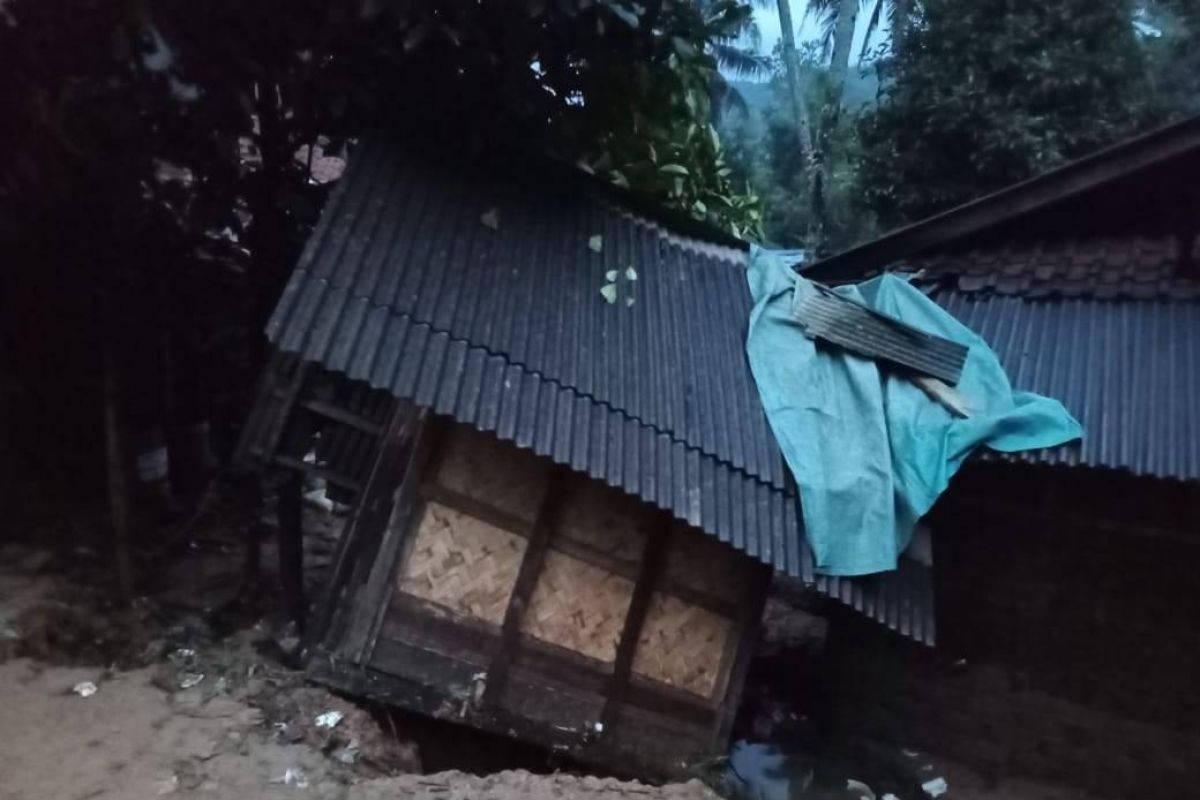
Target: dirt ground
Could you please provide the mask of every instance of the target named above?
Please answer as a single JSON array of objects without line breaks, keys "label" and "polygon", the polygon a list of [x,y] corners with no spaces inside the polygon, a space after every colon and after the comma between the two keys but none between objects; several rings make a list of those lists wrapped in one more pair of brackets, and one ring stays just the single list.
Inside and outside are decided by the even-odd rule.
[{"label": "dirt ground", "polygon": [[[0,548],[0,800],[138,800],[146,798],[265,800],[305,797],[334,800],[379,800],[399,797],[438,800],[572,800],[717,800],[717,795],[698,781],[660,787],[577,774],[540,774],[505,768],[521,765],[505,745],[451,743],[462,768],[491,774],[474,775],[455,770],[424,774],[424,770],[457,763],[439,754],[427,731],[405,728],[420,722],[365,708],[307,683],[301,673],[287,665],[279,634],[264,620],[235,615],[218,628],[198,601],[193,609],[144,597],[133,612],[117,612],[90,580],[99,569],[65,568],[63,556],[12,545]],[[929,757],[923,769],[949,784],[943,800],[1068,800],[1083,796],[1062,788],[1012,781],[990,786],[968,768]],[[196,577],[209,573],[224,581],[219,548],[200,548],[186,557],[186,597],[202,597],[209,582]],[[178,595],[185,580],[167,571],[163,584]],[[126,613],[137,625],[117,624]]]}]

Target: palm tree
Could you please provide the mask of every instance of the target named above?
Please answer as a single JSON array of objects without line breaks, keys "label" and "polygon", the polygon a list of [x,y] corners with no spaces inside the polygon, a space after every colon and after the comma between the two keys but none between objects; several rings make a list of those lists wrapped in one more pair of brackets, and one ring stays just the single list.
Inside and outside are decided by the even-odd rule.
[{"label": "palm tree", "polygon": [[811,161],[813,144],[811,126],[803,94],[799,60],[795,42],[795,29],[791,13],[790,0],[777,0],[777,7],[780,21],[782,44],[782,57],[785,75],[790,92],[801,154],[805,162]]},{"label": "palm tree", "polygon": [[860,8],[870,10],[859,55],[860,59],[865,56],[872,37],[878,30],[883,18],[887,18],[891,32],[893,52],[899,50],[902,45],[904,33],[911,23],[915,8],[915,0],[862,0],[861,7],[858,0],[809,0],[806,12],[818,18],[822,24],[822,45],[825,52],[830,58],[830,72],[840,101],[840,95],[848,69],[851,50]]}]

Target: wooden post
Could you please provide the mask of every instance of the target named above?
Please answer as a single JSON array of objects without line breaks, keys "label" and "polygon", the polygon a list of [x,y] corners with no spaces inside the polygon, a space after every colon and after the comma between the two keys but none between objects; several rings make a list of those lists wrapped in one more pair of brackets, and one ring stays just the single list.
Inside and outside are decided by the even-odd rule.
[{"label": "wooden post", "polygon": [[632,668],[638,644],[654,591],[659,582],[665,564],[666,550],[672,535],[670,516],[663,511],[653,517],[662,522],[659,530],[649,530],[641,564],[616,652],[613,671],[606,694],[605,703],[600,716],[598,733],[603,734],[610,730],[623,703],[632,677]]},{"label": "wooden post", "polygon": [[303,572],[303,539],[301,495],[304,474],[298,471],[287,471],[285,479],[278,488],[277,501],[278,536],[278,564],[284,607],[291,620],[295,621],[299,628],[303,630],[307,609],[304,595]]},{"label": "wooden post", "polygon": [[116,371],[111,344],[105,348],[104,369],[104,419],[110,511],[114,534],[114,553],[120,599],[123,606],[127,608],[132,606],[135,591],[131,549],[131,517],[127,468],[127,456],[120,417]]},{"label": "wooden post", "polygon": [[488,669],[486,683],[480,705],[486,707],[498,701],[506,683],[510,666],[516,651],[523,618],[543,567],[546,553],[567,487],[567,471],[560,467],[550,474],[545,497],[531,531],[529,543],[517,574],[501,629],[499,642]]}]

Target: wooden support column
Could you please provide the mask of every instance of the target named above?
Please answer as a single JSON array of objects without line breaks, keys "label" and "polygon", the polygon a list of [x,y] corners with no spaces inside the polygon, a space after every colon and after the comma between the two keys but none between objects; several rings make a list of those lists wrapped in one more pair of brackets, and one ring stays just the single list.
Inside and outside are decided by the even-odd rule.
[{"label": "wooden support column", "polygon": [[363,492],[357,498],[353,513],[346,523],[337,545],[329,575],[316,608],[316,616],[309,630],[306,645],[311,647],[325,637],[341,604],[352,574],[361,557],[368,552],[373,556],[378,546],[392,509],[394,491],[405,477],[407,464],[415,442],[419,417],[415,409],[407,402],[392,402],[392,410],[377,446],[378,450]]},{"label": "wooden support column", "polygon": [[717,710],[714,721],[711,747],[714,752],[723,751],[727,744],[740,703],[745,680],[760,631],[763,609],[769,592],[773,574],[772,568],[756,562],[749,571],[742,594],[742,601],[733,645],[734,651],[725,682],[725,696]]},{"label": "wooden support column", "polygon": [[659,524],[649,534],[624,625],[616,652],[614,665],[599,722],[601,727],[597,732],[603,734],[611,730],[627,694],[632,677],[632,669],[639,641],[654,592],[659,583],[665,564],[666,550],[672,535],[671,519],[664,511],[653,517]]},{"label": "wooden support column", "polygon": [[277,491],[278,549],[278,564],[284,607],[287,614],[300,628],[304,627],[307,608],[304,592],[303,569],[303,540],[301,496],[304,473],[289,470]]},{"label": "wooden support column", "polygon": [[[360,556],[355,559],[366,572],[355,571],[346,592],[344,623],[346,629],[337,652],[354,663],[365,664],[369,659],[393,589],[396,570],[403,544],[411,534],[412,518],[421,506],[418,489],[440,428],[430,421],[428,411],[401,400],[393,423],[393,434],[399,448],[385,451],[387,457],[396,456],[386,470],[374,473],[359,507],[370,507],[373,511],[360,522],[367,537],[379,536],[374,558]],[[394,490],[386,489],[386,483],[398,479]]]},{"label": "wooden support column", "polygon": [[565,468],[557,467],[550,475],[544,500],[531,530],[529,543],[517,575],[502,625],[499,641],[489,667],[480,706],[486,707],[495,704],[501,697],[518,644],[524,616],[545,562],[545,557],[564,497],[568,492],[569,477]]}]

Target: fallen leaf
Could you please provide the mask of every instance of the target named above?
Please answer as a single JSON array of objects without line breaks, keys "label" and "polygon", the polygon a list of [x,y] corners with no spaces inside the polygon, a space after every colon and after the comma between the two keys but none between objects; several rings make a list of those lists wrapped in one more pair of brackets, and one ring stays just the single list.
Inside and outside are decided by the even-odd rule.
[{"label": "fallen leaf", "polygon": [[617,298],[617,288],[614,283],[610,283],[601,287],[600,292],[605,299],[610,304],[615,303]]},{"label": "fallen leaf", "polygon": [[638,277],[637,273],[633,266],[629,266],[626,271],[626,278],[631,281],[636,281]]},{"label": "fallen leaf", "polygon": [[618,278],[618,270],[610,270],[605,273],[605,277],[607,281],[611,282],[615,282]]},{"label": "fallen leaf", "polygon": [[626,306],[629,307],[633,306],[635,302],[635,298],[632,296],[626,297]]},{"label": "fallen leaf", "polygon": [[491,208],[482,213],[480,220],[483,225],[493,230],[499,230],[499,216],[497,208]]},{"label": "fallen leaf", "polygon": [[588,241],[588,248],[593,252],[598,253],[602,252],[603,246],[603,237],[599,234],[595,234],[590,237]]}]

